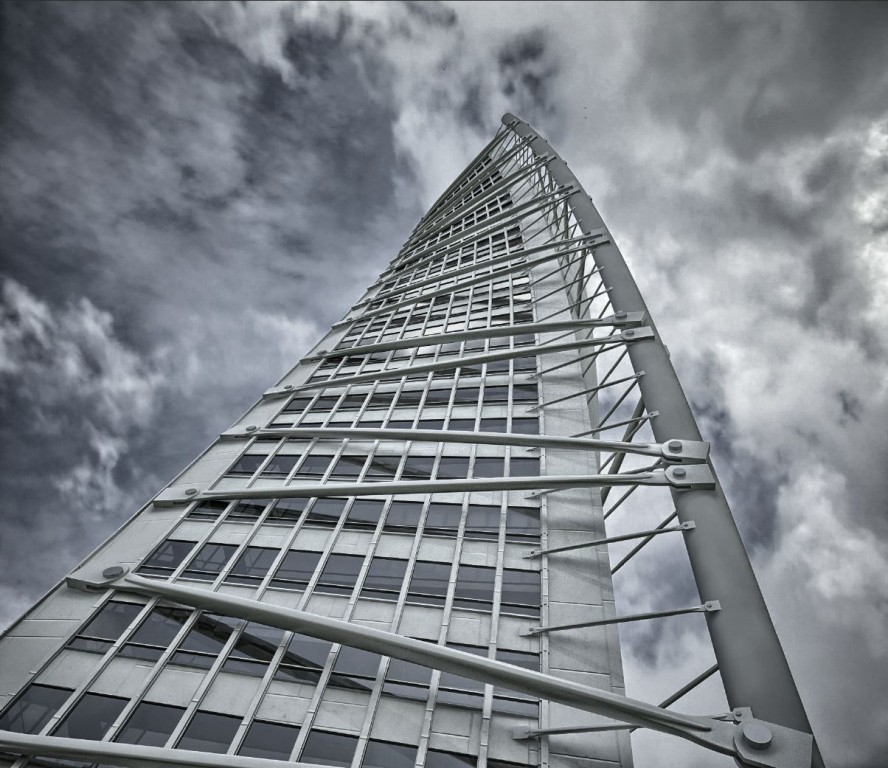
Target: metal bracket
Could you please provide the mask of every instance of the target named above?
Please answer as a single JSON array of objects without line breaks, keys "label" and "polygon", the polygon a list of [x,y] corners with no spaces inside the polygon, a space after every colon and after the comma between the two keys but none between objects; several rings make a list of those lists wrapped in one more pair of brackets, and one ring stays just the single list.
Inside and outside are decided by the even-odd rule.
[{"label": "metal bracket", "polygon": [[678,490],[711,490],[715,488],[715,479],[711,469],[707,464],[688,464],[668,467],[665,471],[666,478],[672,486]]},{"label": "metal bracket", "polygon": [[621,340],[625,342],[632,342],[644,340],[651,340],[655,338],[655,335],[653,331],[650,327],[644,326],[646,327],[631,328],[624,330],[620,333]]},{"label": "metal bracket", "polygon": [[593,620],[562,625],[544,626],[531,626],[519,632],[519,636],[528,637],[537,636],[553,632],[623,623],[662,618],[701,612],[713,612],[721,610],[720,601],[708,601],[702,605],[686,608],[621,616],[605,619]]}]

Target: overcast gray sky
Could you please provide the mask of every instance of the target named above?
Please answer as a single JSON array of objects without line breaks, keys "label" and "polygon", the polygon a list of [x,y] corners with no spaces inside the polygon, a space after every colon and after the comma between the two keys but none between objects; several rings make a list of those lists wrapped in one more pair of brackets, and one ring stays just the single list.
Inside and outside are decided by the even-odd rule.
[{"label": "overcast gray sky", "polygon": [[[387,264],[427,206],[497,129],[503,111],[521,115],[553,143],[590,192],[620,244],[667,342],[717,463],[825,755],[832,766],[880,766],[888,753],[888,361],[888,4],[546,4],[28,3],[0,5],[0,186],[2,479],[0,483],[0,627],[11,621],[164,484],[300,357]],[[655,645],[633,636],[624,649],[631,692],[654,700],[702,669],[706,639],[687,628],[664,631]],[[641,736],[634,742],[639,766],[714,765],[707,753]],[[629,602],[654,604],[671,589],[655,556],[624,585]]]}]

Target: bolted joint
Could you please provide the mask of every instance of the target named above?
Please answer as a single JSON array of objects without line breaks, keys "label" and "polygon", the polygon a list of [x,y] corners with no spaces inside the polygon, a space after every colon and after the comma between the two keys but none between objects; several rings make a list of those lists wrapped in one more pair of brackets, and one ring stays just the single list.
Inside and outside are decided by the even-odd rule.
[{"label": "bolted joint", "polygon": [[738,708],[733,711],[737,722],[734,733],[734,756],[737,763],[742,768],[811,768],[813,753],[813,738],[811,734],[753,718],[750,708]]},{"label": "bolted joint", "polygon": [[663,442],[661,448],[663,458],[670,462],[702,462],[707,460],[710,450],[710,443],[703,441],[699,441],[672,439]]},{"label": "bolted joint", "polygon": [[677,490],[711,490],[715,488],[715,478],[708,464],[689,464],[668,467],[665,471],[665,476],[670,485]]}]

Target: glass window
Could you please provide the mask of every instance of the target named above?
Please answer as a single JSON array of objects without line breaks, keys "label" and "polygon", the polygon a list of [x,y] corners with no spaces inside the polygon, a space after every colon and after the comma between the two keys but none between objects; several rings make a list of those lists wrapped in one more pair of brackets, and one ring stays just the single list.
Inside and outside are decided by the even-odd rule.
[{"label": "glass window", "polygon": [[282,562],[278,568],[271,583],[272,586],[293,589],[305,589],[320,559],[322,553],[296,550],[292,550],[287,552]]},{"label": "glass window", "polygon": [[423,506],[421,502],[412,502],[395,500],[391,504],[384,525],[384,530],[391,530],[409,532],[415,532],[421,516]]},{"label": "glass window", "polygon": [[476,457],[473,469],[473,477],[478,478],[485,478],[500,477],[504,476],[504,457]]},{"label": "glass window", "polygon": [[106,603],[80,631],[77,636],[68,644],[68,648],[104,653],[135,619],[145,606],[112,600]]},{"label": "glass window", "polygon": [[515,477],[539,476],[540,472],[540,463],[538,458],[532,457],[527,458],[521,457],[511,457],[509,464],[509,476]]},{"label": "glass window", "polygon": [[[399,462],[398,457],[388,457],[378,456],[371,459],[364,479],[376,481],[381,480],[394,480]],[[392,422],[388,424],[391,426]],[[412,422],[407,425],[410,426]]]},{"label": "glass window", "polygon": [[363,555],[334,554],[329,555],[319,579],[315,587],[315,591],[336,594],[349,594],[353,589],[364,560]]},{"label": "glass window", "polygon": [[266,476],[270,475],[284,477],[288,475],[301,457],[297,455],[275,455],[270,460],[263,470],[261,475]]},{"label": "glass window", "polygon": [[485,405],[508,402],[508,386],[485,386],[483,402]]},{"label": "glass window", "polygon": [[425,523],[424,534],[431,534],[455,536],[457,532],[462,513],[461,505],[433,502],[429,506]]},{"label": "glass window", "polygon": [[425,768],[464,768],[467,766],[475,767],[477,763],[477,757],[468,755],[462,755],[430,749],[426,753]]},{"label": "glass window", "polygon": [[503,572],[502,591],[502,602],[503,610],[508,612],[531,616],[538,616],[541,602],[540,572],[505,568]]},{"label": "glass window", "polygon": [[539,510],[529,508],[509,507],[507,512],[506,527],[506,540],[540,540],[540,527]]},{"label": "glass window", "polygon": [[73,690],[69,689],[36,684],[31,684],[23,691],[14,700],[0,716],[0,730],[12,731],[18,733],[35,734],[39,733],[49,720],[68,699]]},{"label": "glass window", "polygon": [[421,561],[417,561],[414,567],[408,591],[408,600],[415,603],[430,605],[443,605],[449,584],[451,568],[450,564]]},{"label": "glass window", "polygon": [[263,454],[245,454],[231,467],[228,473],[230,475],[243,475],[250,476],[258,469],[267,457]]},{"label": "glass window", "polygon": [[94,740],[101,740],[128,702],[125,698],[88,693],[83,696],[55,729],[52,735],[63,737]]},{"label": "glass window", "polygon": [[470,538],[497,539],[499,532],[501,512],[500,506],[471,504],[468,511],[465,534]]},{"label": "glass window", "polygon": [[414,768],[417,756],[417,747],[370,739],[367,743],[366,750],[361,764],[363,768]]},{"label": "glass window", "polygon": [[184,560],[191,552],[195,545],[195,542],[176,540],[169,539],[161,543],[155,550],[143,563],[138,570],[142,575],[153,575],[168,577]]},{"label": "glass window", "polygon": [[290,413],[301,412],[307,408],[310,404],[312,399],[311,397],[296,397],[291,400],[284,409],[284,412]]},{"label": "glass window", "polygon": [[447,428],[448,430],[459,431],[466,431],[470,432],[475,431],[475,418],[451,418],[448,423]]},{"label": "glass window", "polygon": [[477,387],[459,387],[455,390],[454,405],[463,404],[476,404],[478,401],[478,397],[481,390]]},{"label": "glass window", "polygon": [[168,647],[190,616],[192,611],[185,609],[159,606],[154,608],[142,622],[120,651],[121,656],[153,661],[159,659],[163,651]]},{"label": "glass window", "polygon": [[189,518],[212,520],[218,519],[230,502],[217,500],[208,500],[200,503],[188,514]]},{"label": "glass window", "polygon": [[391,600],[396,600],[401,588],[406,570],[407,564],[406,560],[390,558],[374,557],[371,561],[363,586],[362,597],[378,597]]},{"label": "glass window", "polygon": [[198,552],[182,575],[188,578],[211,581],[219,574],[237,550],[237,546],[229,544],[207,543]]},{"label": "glass window", "polygon": [[440,459],[437,472],[436,479],[463,479],[468,476],[469,462],[469,457],[454,457],[442,456]]},{"label": "glass window", "polygon": [[289,760],[299,732],[299,728],[293,725],[256,720],[251,724],[237,754],[244,756],[280,760]]},{"label": "glass window", "polygon": [[288,499],[277,501],[266,519],[266,523],[292,523],[299,519],[302,513],[305,509],[309,499]]},{"label": "glass window", "polygon": [[513,384],[513,402],[518,403],[538,403],[538,391],[536,382],[531,384]]},{"label": "glass window", "polygon": [[347,767],[351,765],[358,739],[354,736],[312,729],[307,738],[300,757],[300,761],[322,765]]},{"label": "glass window", "polygon": [[384,502],[362,498],[356,498],[353,503],[348,513],[345,524],[345,528],[356,529],[372,529],[376,527],[384,507]]},{"label": "glass window", "polygon": [[200,616],[181,642],[178,649],[171,658],[171,663],[201,669],[208,669],[223,650],[235,627],[239,620],[206,613]]},{"label": "glass window", "polygon": [[455,606],[472,608],[485,607],[481,603],[491,603],[493,599],[495,568],[460,564],[457,575],[454,603]]},{"label": "glass window", "polygon": [[343,512],[346,501],[345,499],[329,498],[321,498],[315,500],[306,518],[306,525],[310,524],[327,527],[334,527],[338,522]]},{"label": "glass window", "polygon": [[119,733],[115,736],[114,741],[121,743],[163,747],[174,730],[185,710],[184,708],[159,704],[143,701],[135,709]]},{"label": "glass window", "polygon": [[432,472],[435,460],[434,456],[407,456],[401,472],[401,480],[430,480],[432,476]]},{"label": "glass window", "polygon": [[507,418],[482,418],[480,422],[480,431],[485,432],[490,432],[503,433],[507,432]]},{"label": "glass window", "polygon": [[367,459],[367,455],[349,455],[347,454],[340,457],[332,470],[331,477],[336,479],[355,480],[359,477]]},{"label": "glass window", "polygon": [[322,478],[330,464],[331,456],[310,455],[305,457],[295,474],[293,479],[300,478]]},{"label": "glass window", "polygon": [[268,572],[280,551],[275,549],[260,547],[247,547],[240,555],[226,579],[226,582],[253,585],[258,584]]},{"label": "glass window", "polygon": [[192,718],[177,745],[178,749],[224,754],[228,749],[243,718],[234,716],[202,711],[197,711]]},{"label": "glass window", "polygon": [[302,682],[316,683],[325,664],[332,644],[330,642],[297,634],[294,635],[287,646],[279,667],[275,674],[275,679]]},{"label": "glass window", "polygon": [[532,435],[539,434],[539,420],[536,418],[523,418],[513,417],[512,419],[511,432],[517,434],[530,434]]},{"label": "glass window", "polygon": [[227,516],[227,520],[241,520],[254,521],[260,518],[269,502],[267,500],[255,499],[245,499],[237,502]]},{"label": "glass window", "polygon": [[444,406],[448,405],[450,398],[451,390],[449,389],[433,389],[428,392],[425,402],[425,406],[427,407],[435,405]]}]

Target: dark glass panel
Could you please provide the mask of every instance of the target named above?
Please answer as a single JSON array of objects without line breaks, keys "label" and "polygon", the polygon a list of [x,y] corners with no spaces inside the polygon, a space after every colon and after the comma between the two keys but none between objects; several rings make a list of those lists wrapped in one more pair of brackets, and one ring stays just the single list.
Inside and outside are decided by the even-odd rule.
[{"label": "dark glass panel", "polygon": [[386,680],[391,681],[406,682],[428,686],[430,683],[432,672],[430,668],[399,659],[391,658],[386,675]]},{"label": "dark glass panel", "polygon": [[255,499],[244,499],[237,502],[228,515],[228,519],[233,519],[256,520],[261,516],[269,502],[267,500]]},{"label": "dark glass panel", "polygon": [[470,432],[475,431],[475,418],[451,418],[447,426],[447,430],[460,431],[466,431]]},{"label": "dark glass panel", "polygon": [[477,757],[466,755],[462,755],[434,750],[428,750],[426,754],[425,768],[464,768],[467,766],[476,766],[477,762]]},{"label": "dark glass panel", "polygon": [[190,553],[195,545],[195,542],[176,540],[167,540],[162,542],[143,564],[143,567],[152,567],[172,570],[179,566]]},{"label": "dark glass panel", "polygon": [[485,478],[500,477],[504,476],[504,458],[500,457],[476,457],[473,469],[473,477],[478,478]]},{"label": "dark glass panel", "polygon": [[300,757],[303,762],[323,765],[347,767],[351,765],[358,738],[354,736],[317,730],[312,730],[307,738]]},{"label": "dark glass panel", "polygon": [[237,549],[236,545],[213,543],[206,543],[199,551],[183,574],[190,577],[203,578],[209,578],[220,573]]},{"label": "dark glass panel", "polygon": [[538,391],[536,383],[531,384],[513,384],[513,402],[523,402],[538,403]]},{"label": "dark glass panel", "polygon": [[384,507],[384,502],[360,498],[356,498],[348,512],[345,527],[366,528],[370,527],[375,528],[378,522]]},{"label": "dark glass panel", "polygon": [[144,605],[109,600],[78,634],[86,637],[99,638],[112,641],[118,639],[123,632],[132,622],[144,608]]},{"label": "dark glass panel", "polygon": [[499,530],[501,513],[500,506],[469,504],[466,526],[466,535],[474,537],[497,538]]},{"label": "dark glass panel", "polygon": [[185,709],[181,707],[170,706],[143,701],[135,709],[119,733],[115,736],[114,741],[121,743],[163,747],[177,725]]},{"label": "dark glass panel", "polygon": [[408,592],[413,602],[421,602],[435,605],[443,604],[443,599],[446,595],[449,583],[451,566],[448,564],[417,561],[414,567]]},{"label": "dark glass panel", "polygon": [[234,629],[233,627],[239,620],[206,613],[200,616],[180,644],[179,650],[206,653],[216,656],[220,653]]},{"label": "dark glass panel", "polygon": [[532,435],[539,434],[539,420],[536,418],[521,418],[513,417],[511,428],[511,432],[517,434],[527,434]]},{"label": "dark glass panel", "polygon": [[129,641],[143,644],[166,648],[180,630],[191,614],[190,610],[160,606],[153,609],[132,635]]},{"label": "dark glass panel", "polygon": [[306,519],[306,523],[328,526],[331,527],[337,524],[342,514],[346,501],[345,499],[327,498],[320,498],[315,501]]},{"label": "dark glass panel", "polygon": [[457,576],[455,595],[456,604],[472,605],[471,601],[480,601],[491,602],[493,598],[495,568],[460,564]]},{"label": "dark glass panel", "polygon": [[342,455],[337,461],[332,471],[331,476],[339,479],[357,479],[360,475],[365,463],[367,459],[367,455]]},{"label": "dark glass panel", "polygon": [[274,455],[262,471],[262,475],[272,475],[285,476],[289,474],[301,457],[297,455]]},{"label": "dark glass panel", "polygon": [[486,386],[484,391],[483,404],[504,403],[508,403],[508,386]]},{"label": "dark glass panel", "polygon": [[401,472],[401,480],[427,480],[431,479],[435,458],[432,456],[407,456]]},{"label": "dark glass panel", "polygon": [[176,746],[179,749],[224,754],[230,745],[243,718],[234,716],[208,712],[197,711],[192,718]]},{"label": "dark glass panel", "polygon": [[529,616],[538,613],[541,600],[541,594],[540,573],[536,571],[529,571],[505,568],[503,572],[502,591],[502,604],[512,606],[523,605],[532,607]]},{"label": "dark glass panel", "polygon": [[357,576],[364,562],[364,557],[360,555],[330,554],[327,560],[315,589],[320,592],[332,592],[336,594],[343,594],[351,591],[356,583]]},{"label": "dark glass panel", "polygon": [[264,454],[246,454],[239,459],[229,470],[229,474],[252,475],[261,465],[266,458]]},{"label": "dark glass panel", "polygon": [[287,587],[297,585],[303,585],[307,583],[313,574],[320,559],[321,553],[297,550],[292,550],[287,552],[281,564],[276,571],[272,585]]},{"label": "dark glass panel", "polygon": [[371,739],[367,743],[366,750],[361,765],[365,768],[411,768],[415,765],[417,754],[417,747],[380,741]]},{"label": "dark glass panel", "polygon": [[440,459],[437,472],[436,479],[463,479],[467,477],[469,466],[469,457],[452,457],[442,456]]},{"label": "dark glass panel", "polygon": [[509,464],[509,475],[512,477],[518,477],[539,476],[540,472],[540,464],[538,458],[523,458],[511,457]]},{"label": "dark glass panel", "polygon": [[394,480],[399,462],[399,457],[386,457],[378,456],[371,459],[366,475],[366,479],[381,480]]},{"label": "dark glass panel", "polygon": [[200,503],[189,513],[188,517],[191,518],[205,519],[209,520],[218,518],[228,505],[228,501],[212,500],[208,500]]},{"label": "dark glass panel", "polygon": [[307,477],[322,477],[325,473],[330,463],[331,456],[310,455],[304,458],[295,475],[294,478]]},{"label": "dark glass panel", "polygon": [[294,746],[299,733],[299,727],[292,725],[261,721],[256,720],[251,724],[237,754],[244,756],[280,760],[288,760]]},{"label": "dark glass panel", "polygon": [[289,522],[296,521],[305,509],[309,499],[288,499],[278,501],[274,506],[266,520],[268,522],[277,522],[275,521]]},{"label": "dark glass panel", "polygon": [[526,508],[514,507],[509,507],[507,514],[506,529],[507,537],[530,537],[539,538],[540,534],[540,525],[539,510]]},{"label": "dark glass panel", "polygon": [[124,698],[87,693],[64,718],[53,732],[53,736],[94,740],[101,740],[111,725],[121,712],[128,700]]},{"label": "dark glass panel", "polygon": [[385,523],[384,525],[385,529],[398,528],[403,528],[415,530],[418,525],[422,511],[422,502],[396,501],[392,502],[387,514]]},{"label": "dark glass panel", "polygon": [[39,684],[32,684],[24,690],[0,716],[0,730],[4,730],[19,733],[34,734],[38,733],[65,702],[73,691],[71,689],[52,687]]},{"label": "dark glass panel", "polygon": [[247,547],[235,563],[226,581],[241,583],[254,583],[259,581],[267,574],[280,550],[261,547]]},{"label": "dark glass panel", "polygon": [[[366,591],[382,590],[395,593],[400,591],[406,570],[407,560],[377,557],[372,560],[362,588]],[[397,595],[392,595],[393,600]]]},{"label": "dark glass panel", "polygon": [[490,432],[503,433],[507,432],[507,418],[482,418],[480,422],[480,431],[485,432]]}]

